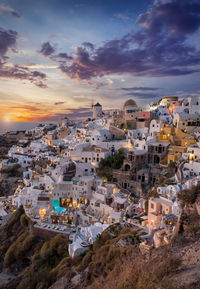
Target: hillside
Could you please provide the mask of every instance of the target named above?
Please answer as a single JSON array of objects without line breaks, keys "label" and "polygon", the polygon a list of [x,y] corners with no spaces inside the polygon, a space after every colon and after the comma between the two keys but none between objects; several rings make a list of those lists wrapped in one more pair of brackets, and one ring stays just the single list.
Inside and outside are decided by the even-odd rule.
[{"label": "hillside", "polygon": [[199,274],[200,268],[200,219],[198,214],[199,190],[195,190],[193,198],[187,198],[187,192],[184,192],[183,203],[183,212],[176,229],[176,235],[171,244],[156,249],[152,249],[150,254],[143,256],[139,248],[140,238],[140,232],[127,225],[112,225],[99,237],[88,252],[83,256],[78,258],[72,259],[68,256],[68,239],[60,236],[57,236],[49,240],[41,240],[32,233],[32,223],[24,214],[23,208],[19,208],[13,215],[7,224],[0,231],[0,269],[7,273],[11,273],[13,278],[5,285],[0,286],[1,289],[71,289],[81,289],[85,288],[92,289],[132,289],[171,289],[175,288],[182,289],[200,289],[200,278]]}]

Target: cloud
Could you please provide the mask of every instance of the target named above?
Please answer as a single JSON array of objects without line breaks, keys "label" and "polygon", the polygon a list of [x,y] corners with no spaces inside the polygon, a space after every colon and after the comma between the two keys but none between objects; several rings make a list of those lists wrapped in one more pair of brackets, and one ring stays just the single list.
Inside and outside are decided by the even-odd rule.
[{"label": "cloud", "polygon": [[55,49],[49,42],[45,42],[44,44],[43,42],[40,52],[41,53],[45,56],[49,56],[55,52]]},{"label": "cloud", "polygon": [[57,65],[53,65],[41,64],[37,64],[27,63],[29,64],[24,64],[23,66],[28,68],[35,69],[53,69],[57,68]]},{"label": "cloud", "polygon": [[[84,43],[80,46],[75,48],[70,59],[63,60],[61,64],[58,60],[58,67],[61,71],[72,79],[89,81],[90,79],[115,74],[128,74],[134,76],[146,76],[155,77],[174,76],[191,74],[200,71],[199,67],[200,61],[200,51],[193,44],[189,42],[189,37],[199,30],[200,24],[200,3],[190,0],[157,1],[147,12],[140,15],[137,20],[134,30],[124,36],[103,43],[98,47],[93,44],[87,45]],[[56,61],[55,57],[51,54],[50,58]]]},{"label": "cloud", "polygon": [[136,97],[142,99],[149,99],[157,97],[159,97],[159,95],[157,94],[150,93],[146,93],[132,92],[133,93],[129,92],[131,93],[127,93],[124,95],[131,97]]},{"label": "cloud", "polygon": [[122,88],[121,89],[121,90],[128,91],[155,91],[161,88],[147,87],[130,87],[126,88],[124,87]]},{"label": "cloud", "polygon": [[68,110],[67,115],[69,118],[74,120],[79,119],[85,119],[89,117],[92,117],[92,113],[90,108],[80,108],[76,109],[72,109]]},{"label": "cloud", "polygon": [[82,42],[82,47],[83,45],[86,49],[87,48],[91,50],[94,50],[94,45],[92,43],[88,42],[84,42],[83,44]]},{"label": "cloud", "polygon": [[63,61],[65,64],[65,61],[69,61],[73,60],[73,57],[68,55],[67,53],[60,53],[58,54],[53,56],[52,59],[53,59],[58,62],[62,63]]},{"label": "cloud", "polygon": [[54,105],[61,105],[65,103],[66,102],[61,102],[63,101],[59,102],[55,102]]},{"label": "cloud", "polygon": [[12,106],[9,108],[14,109],[22,109],[30,112],[41,111],[41,108],[30,105],[15,105],[17,106]]},{"label": "cloud", "polygon": [[14,11],[13,12],[12,10],[11,15],[16,18],[20,18],[21,16],[21,15]]},{"label": "cloud", "polygon": [[73,120],[83,120],[89,118],[87,117],[92,117],[92,113],[90,108],[78,108],[76,109],[66,109],[66,113],[55,113],[51,112],[45,115],[41,116],[42,117],[36,116],[36,117],[31,119],[31,120],[44,121],[58,121],[62,119],[62,118],[67,116],[69,118]]},{"label": "cloud", "polygon": [[2,5],[1,3],[0,7],[0,11],[7,12],[12,16],[16,18],[20,18],[22,16],[11,7],[7,5]]},{"label": "cloud", "polygon": [[75,102],[78,104],[79,102],[79,104],[82,103],[87,103],[85,102],[90,103],[92,102],[92,98],[88,97],[84,95],[75,95],[73,96],[72,97],[72,98],[74,101]]},{"label": "cloud", "polygon": [[8,51],[10,49],[14,50],[16,48],[16,44],[17,36],[18,35],[16,31],[10,30],[5,30],[1,28],[0,29],[0,56],[1,58],[5,58],[5,55]]},{"label": "cloud", "polygon": [[22,80],[28,80],[32,83],[41,88],[47,88],[46,84],[42,81],[46,80],[46,74],[43,73],[35,70],[33,71],[22,65],[20,65],[12,64],[8,63],[9,58],[7,55],[8,51],[10,50],[17,53],[16,46],[18,34],[16,31],[10,30],[6,30],[2,28],[0,28],[0,77],[5,78],[10,78]]},{"label": "cloud", "polygon": [[140,26],[141,25],[151,32],[151,36],[155,36],[163,31],[169,31],[170,34],[178,37],[183,36],[184,38],[187,34],[194,33],[199,28],[200,24],[200,4],[194,1],[189,0],[185,1],[186,0],[180,1],[176,0],[176,1],[163,1],[153,9],[141,15],[140,16],[137,22]]},{"label": "cloud", "polygon": [[0,68],[0,78],[9,78],[23,80],[27,80],[39,87],[41,88],[45,88],[47,87],[46,84],[43,83],[43,80],[46,80],[46,74],[43,73],[38,71],[31,71],[25,67],[19,65],[15,65],[12,67],[6,67],[5,65],[1,67]]},{"label": "cloud", "polygon": [[121,20],[129,20],[130,18],[128,14],[129,13],[116,13],[118,14],[114,14],[114,18],[115,17]]}]

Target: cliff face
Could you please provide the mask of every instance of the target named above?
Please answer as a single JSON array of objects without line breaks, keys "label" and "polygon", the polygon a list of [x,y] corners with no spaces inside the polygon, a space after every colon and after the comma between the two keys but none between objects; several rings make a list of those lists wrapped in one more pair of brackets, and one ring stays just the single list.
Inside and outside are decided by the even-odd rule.
[{"label": "cliff face", "polygon": [[[7,282],[0,286],[1,289],[7,288],[10,289],[22,289],[47,288],[60,277],[59,271],[64,268],[67,272],[68,243],[68,239],[61,236],[56,236],[48,240],[41,239],[32,231],[32,221],[24,214],[24,210],[21,206],[12,216],[4,227],[0,228],[0,276],[9,275],[12,280]],[[59,265],[60,263],[60,267],[56,267]],[[4,282],[0,282],[1,285]]]}]

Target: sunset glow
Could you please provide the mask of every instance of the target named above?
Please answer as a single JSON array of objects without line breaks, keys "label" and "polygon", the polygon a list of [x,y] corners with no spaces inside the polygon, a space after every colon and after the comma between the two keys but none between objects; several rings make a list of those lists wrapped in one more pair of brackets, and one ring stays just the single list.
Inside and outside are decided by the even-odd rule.
[{"label": "sunset glow", "polygon": [[199,1],[154,1],[150,0],[140,1],[94,1],[59,1],[59,5],[55,0],[29,2],[21,0],[12,1],[8,0],[4,6],[0,6],[0,14],[2,26],[0,30],[0,56],[1,60],[0,81],[0,96],[1,100],[0,113],[0,120],[6,120],[8,112],[13,111],[9,119],[19,121],[27,121],[58,120],[67,114],[73,119],[82,119],[91,115],[90,109],[93,102],[100,101],[105,109],[116,107],[121,108],[122,103],[130,97],[134,98],[139,105],[145,105],[161,98],[166,95],[176,95],[183,97],[189,95],[198,95],[200,91],[199,52],[199,5]]}]

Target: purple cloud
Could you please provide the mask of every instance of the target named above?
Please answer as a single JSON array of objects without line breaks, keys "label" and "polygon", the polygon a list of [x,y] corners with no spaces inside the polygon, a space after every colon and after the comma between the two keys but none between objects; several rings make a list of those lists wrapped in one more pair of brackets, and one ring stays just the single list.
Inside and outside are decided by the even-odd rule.
[{"label": "purple cloud", "polygon": [[113,74],[130,74],[134,76],[152,76],[156,77],[167,76],[173,76],[191,74],[200,71],[199,67],[200,61],[200,50],[191,44],[190,45],[188,40],[191,35],[198,31],[200,24],[200,3],[189,0],[183,0],[181,1],[175,0],[173,1],[158,1],[145,13],[139,16],[136,29],[120,38],[104,42],[101,46],[96,47],[92,44],[83,43],[80,47],[76,47],[75,51],[71,57],[70,61],[66,61],[58,62],[60,70],[73,79],[84,80],[89,80],[96,77]]},{"label": "purple cloud", "polygon": [[85,119],[89,117],[92,117],[92,113],[90,108],[80,108],[76,109],[72,109],[68,110],[67,114],[67,118],[68,117],[71,119]]},{"label": "purple cloud", "polygon": [[20,18],[22,16],[20,14],[15,11],[13,11],[12,10],[11,15],[16,18]]},{"label": "purple cloud", "polygon": [[29,69],[22,66],[16,65],[15,65],[12,67],[0,66],[0,77],[3,78],[10,78],[22,80],[28,80],[32,83],[41,88],[46,88],[47,86],[42,82],[44,81],[41,81],[46,79],[46,75],[43,73],[36,71],[30,71]]},{"label": "purple cloud", "polygon": [[21,17],[19,13],[14,10],[13,8],[8,5],[0,4],[0,11],[2,11],[4,13],[8,13],[12,16],[16,18],[20,18]]},{"label": "purple cloud", "polygon": [[17,36],[17,32],[12,30],[5,30],[1,28],[0,29],[0,57],[4,57],[6,53],[7,53],[9,49],[15,49],[16,45]]},{"label": "purple cloud", "polygon": [[130,87],[126,88],[124,87],[122,88],[121,89],[121,90],[128,91],[155,91],[161,88],[147,87]]},{"label": "purple cloud", "polygon": [[167,30],[172,34],[176,36],[184,36],[191,33],[195,32],[199,28],[200,22],[200,4],[194,1],[186,0],[188,1],[182,0],[184,1],[175,0],[177,1],[172,1],[168,2],[164,1],[153,9],[141,15],[136,23],[145,27],[150,31],[152,35],[156,35],[163,30]]},{"label": "purple cloud", "polygon": [[45,42],[44,44],[43,42],[40,52],[41,53],[45,56],[49,56],[55,52],[55,50],[53,46],[48,42]]},{"label": "purple cloud", "polygon": [[68,55],[67,53],[59,53],[59,54],[52,56],[51,55],[51,59],[59,63],[61,63],[61,64],[66,62],[67,61],[72,61],[73,59],[73,57]]},{"label": "purple cloud", "polygon": [[136,97],[142,99],[147,99],[151,98],[149,99],[153,98],[152,99],[156,97],[158,97],[160,96],[152,93],[146,93],[132,92],[134,93],[129,93],[125,94],[126,96],[131,97]]},{"label": "purple cloud", "polygon": [[16,31],[10,30],[6,30],[2,28],[0,28],[0,77],[5,78],[10,78],[24,80],[28,80],[33,83],[37,86],[41,88],[46,88],[47,86],[42,81],[46,80],[46,76],[44,73],[37,71],[33,71],[22,65],[17,65],[13,64],[13,66],[6,66],[7,60],[8,62],[9,57],[6,55],[9,50],[16,52],[16,47],[17,39],[18,35]]},{"label": "purple cloud", "polygon": [[82,42],[82,46],[84,46],[84,47],[89,49],[92,50],[94,49],[94,45],[92,43],[88,42],[84,42],[83,44]]}]

